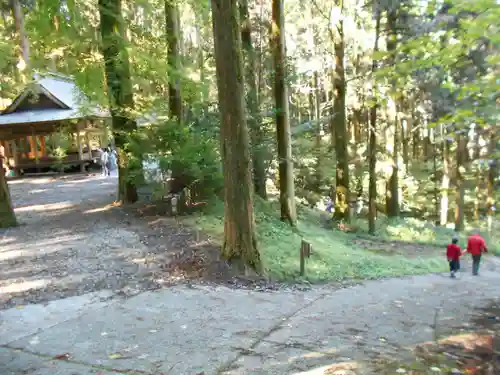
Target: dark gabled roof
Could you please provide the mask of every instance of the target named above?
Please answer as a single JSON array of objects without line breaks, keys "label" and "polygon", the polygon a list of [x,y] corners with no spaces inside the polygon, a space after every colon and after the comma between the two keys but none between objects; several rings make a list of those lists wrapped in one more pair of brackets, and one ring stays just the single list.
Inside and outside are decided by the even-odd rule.
[{"label": "dark gabled roof", "polygon": [[[34,82],[29,85],[0,115],[0,126],[7,125],[23,124],[45,122],[52,122],[89,117],[98,117],[105,118],[109,117],[109,112],[91,103],[89,99],[76,84],[72,78],[65,76],[51,73],[36,76]],[[33,94],[38,95],[42,95],[49,99],[54,105],[50,108],[42,108],[26,110],[18,110],[22,103],[28,100],[32,100]]]}]

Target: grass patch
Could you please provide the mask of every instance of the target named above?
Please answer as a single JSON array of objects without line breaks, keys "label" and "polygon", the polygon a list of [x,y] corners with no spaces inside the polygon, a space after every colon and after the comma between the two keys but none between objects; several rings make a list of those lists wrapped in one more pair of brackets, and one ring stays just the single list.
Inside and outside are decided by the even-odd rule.
[{"label": "grass patch", "polygon": [[[440,227],[429,222],[412,218],[401,218],[391,219],[383,217],[377,221],[377,237],[390,241],[394,240],[439,246],[444,248],[451,240],[454,235],[458,235],[459,240],[459,244],[462,248],[466,247],[468,237],[473,229],[478,229],[485,238],[490,254],[500,255],[500,237],[498,231],[494,229],[489,236],[486,226],[488,224],[484,221],[474,223],[470,223],[466,226],[465,231],[457,234],[454,230],[453,225],[446,227]],[[362,230],[367,232],[367,222],[359,219],[356,223]]]},{"label": "grass patch", "polygon": [[[351,279],[358,280],[421,274],[445,271],[448,267],[443,258],[443,252],[439,251],[420,257],[408,257],[401,254],[387,255],[378,254],[371,249],[363,249],[351,242],[356,236],[337,230],[325,229],[322,225],[319,211],[298,206],[299,223],[296,230],[279,220],[279,207],[277,202],[256,200],[255,215],[260,252],[268,275],[274,279],[283,281],[299,279],[299,253],[300,243],[303,238],[312,244],[313,252],[310,259],[306,260],[306,279],[311,282],[318,282]],[[213,204],[202,214],[187,218],[188,223],[195,226],[218,240],[222,240],[223,230],[223,206],[221,201]]]}]

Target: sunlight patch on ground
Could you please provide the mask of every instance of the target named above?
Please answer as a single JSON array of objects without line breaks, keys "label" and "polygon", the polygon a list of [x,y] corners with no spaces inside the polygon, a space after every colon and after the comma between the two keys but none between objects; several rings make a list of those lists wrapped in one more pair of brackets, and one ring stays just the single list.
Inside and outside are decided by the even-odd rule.
[{"label": "sunlight patch on ground", "polygon": [[467,350],[473,350],[479,346],[491,347],[493,338],[491,335],[467,334],[462,334],[460,335],[450,336],[445,339],[439,341],[440,343],[445,344],[456,344],[461,345]]},{"label": "sunlight patch on ground", "polygon": [[72,208],[76,205],[74,203],[67,201],[63,201],[65,202],[62,202],[47,204],[34,205],[18,207],[15,208],[15,211],[20,213],[25,212],[44,212],[57,210],[68,209]]},{"label": "sunlight patch on ground", "polygon": [[32,189],[34,190],[30,190],[29,193],[30,194],[36,194],[43,193],[48,191],[48,189]]},{"label": "sunlight patch on ground", "polygon": [[340,362],[342,363],[337,363],[307,371],[298,373],[294,373],[293,375],[347,375],[356,374],[355,370],[359,369],[357,362]]},{"label": "sunlight patch on ground", "polygon": [[0,261],[12,260],[13,259],[24,256],[28,255],[29,252],[24,250],[16,250],[6,251],[2,250],[0,253]]},{"label": "sunlight patch on ground", "polygon": [[[84,184],[90,182],[88,181],[93,181],[95,182],[100,181],[102,185],[107,185],[114,184],[116,183],[112,181],[106,182],[107,178],[100,176],[89,176],[91,177],[75,180],[65,180],[67,181],[62,180],[61,182],[63,182],[65,186],[70,185]],[[108,178],[113,179],[113,176]]]},{"label": "sunlight patch on ground", "polygon": [[95,213],[104,212],[109,210],[115,207],[114,206],[113,204],[112,204],[104,206],[84,211],[84,214],[91,214]]},{"label": "sunlight patch on ground", "polygon": [[46,177],[44,178],[37,178],[29,179],[23,178],[9,181],[9,185],[26,184],[24,183],[35,184],[45,184],[49,183],[53,181],[53,177]]},{"label": "sunlight patch on ground", "polygon": [[14,237],[4,237],[0,239],[0,246],[4,246],[12,243],[16,241],[16,238]]},{"label": "sunlight patch on ground", "polygon": [[40,289],[50,284],[51,280],[49,279],[40,279],[38,280],[26,281],[19,283],[14,280],[10,281],[6,279],[5,283],[9,283],[9,285],[0,287],[0,295],[6,294],[17,293],[33,289]]},{"label": "sunlight patch on ground", "polygon": [[325,351],[317,352],[310,352],[303,355],[290,357],[288,361],[290,363],[298,361],[302,359],[313,359],[322,358],[326,356],[334,354],[338,352],[338,349],[336,349],[332,348]]},{"label": "sunlight patch on ground", "polygon": [[5,244],[0,244],[0,261],[12,260],[19,257],[28,256],[34,256],[56,252],[65,247],[68,242],[75,242],[82,241],[83,236],[68,236],[60,237],[57,239],[49,239],[42,241],[37,241],[30,244],[16,242],[4,245]]}]

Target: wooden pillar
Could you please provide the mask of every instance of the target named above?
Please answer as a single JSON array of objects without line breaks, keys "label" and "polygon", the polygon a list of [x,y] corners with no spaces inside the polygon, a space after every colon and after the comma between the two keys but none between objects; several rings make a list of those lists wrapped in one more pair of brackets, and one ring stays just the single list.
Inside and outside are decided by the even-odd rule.
[{"label": "wooden pillar", "polygon": [[80,127],[78,123],[76,131],[77,130],[76,134],[78,151],[79,160],[81,172],[85,172],[85,168],[83,160],[83,152],[80,134]]},{"label": "wooden pillar", "polygon": [[28,136],[27,139],[27,143],[29,143],[29,150],[27,153],[28,158],[35,158],[35,152],[34,154],[35,148],[34,141],[34,137],[30,136]]},{"label": "wooden pillar", "polygon": [[12,157],[12,153],[11,142],[9,141],[5,141],[5,145],[4,143],[5,149],[5,153],[7,158],[11,158]]},{"label": "wooden pillar", "polygon": [[37,138],[35,134],[35,130],[33,126],[32,129],[32,135],[30,138],[31,151],[34,153],[36,169],[37,172],[39,172],[39,162],[38,147]]},{"label": "wooden pillar", "polygon": [[19,172],[20,172],[18,168],[19,161],[19,157],[17,145],[17,140],[14,139],[12,142],[12,151],[14,163],[14,173],[19,176]]},{"label": "wooden pillar", "polygon": [[41,150],[40,153],[42,157],[46,156],[46,141],[45,136],[41,135],[40,137],[39,135],[40,142],[40,146]]},{"label": "wooden pillar", "polygon": [[90,138],[89,133],[87,130],[85,133],[85,139],[88,151],[88,159],[91,160],[92,160],[92,154]]}]

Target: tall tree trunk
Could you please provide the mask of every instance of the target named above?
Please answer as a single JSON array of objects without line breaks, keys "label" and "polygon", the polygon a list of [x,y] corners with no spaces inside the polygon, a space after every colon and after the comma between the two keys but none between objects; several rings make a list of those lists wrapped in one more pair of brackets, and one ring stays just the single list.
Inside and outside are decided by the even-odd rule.
[{"label": "tall tree trunk", "polygon": [[448,215],[449,197],[448,199],[450,184],[450,174],[449,143],[447,137],[446,129],[444,125],[441,126],[442,132],[441,134],[442,138],[442,142],[443,168],[442,173],[441,192],[440,215],[440,226],[446,226],[448,221]]},{"label": "tall tree trunk", "polygon": [[197,64],[199,72],[200,91],[199,96],[201,111],[205,117],[208,111],[207,101],[208,93],[208,87],[205,82],[205,56],[203,48],[203,40],[202,27],[201,25],[205,23],[206,18],[200,10],[196,10],[195,14],[196,30],[197,58]]},{"label": "tall tree trunk", "polygon": [[221,125],[220,138],[224,177],[224,202],[225,206],[224,225],[224,240],[220,255],[226,259],[242,262],[248,267],[257,271],[261,271],[261,261],[257,246],[253,213],[253,205],[249,134],[245,115],[243,71],[241,52],[241,33],[238,16],[238,0],[211,0],[213,25],[218,94],[221,117]]},{"label": "tall tree trunk", "polygon": [[273,56],[274,68],[274,91],[276,111],[277,142],[278,148],[279,170],[279,179],[281,214],[281,220],[288,221],[293,227],[296,223],[296,214],[294,184],[294,177],[291,142],[291,133],[289,116],[288,93],[286,78],[286,62],[283,0],[273,0],[272,5],[271,48]]},{"label": "tall tree trunk", "polygon": [[105,63],[105,71],[112,122],[112,127],[116,146],[118,153],[118,170],[119,176],[118,199],[125,203],[132,203],[138,200],[136,185],[137,179],[141,177],[142,170],[139,158],[131,157],[127,146],[129,137],[137,128],[136,122],[131,117],[131,111],[134,105],[128,53],[124,44],[124,32],[123,19],[121,11],[121,0],[99,0],[100,28],[102,43],[101,48]]},{"label": "tall tree trunk", "polygon": [[261,197],[267,200],[265,157],[266,149],[264,143],[265,138],[257,95],[257,84],[255,70],[255,51],[252,43],[251,32],[251,22],[249,18],[248,5],[248,0],[240,0],[240,15],[242,24],[241,39],[242,37],[243,56],[246,86],[246,101],[249,123],[252,151],[253,178],[255,193]]},{"label": "tall tree trunk", "polygon": [[[175,121],[181,126],[183,121],[183,104],[179,77],[182,64],[180,50],[180,28],[176,0],[164,0],[165,16],[165,23],[167,47],[168,75],[168,92],[169,114],[170,118]],[[181,181],[183,176],[183,168],[180,162],[174,161],[171,166],[171,175],[172,181]],[[185,194],[181,194],[179,205],[180,210],[184,210],[186,206]],[[174,191],[171,185],[170,190],[175,193],[181,193],[181,191]]]},{"label": "tall tree trunk", "polygon": [[20,76],[21,80],[25,83],[27,83],[30,66],[30,48],[28,38],[26,33],[24,19],[24,15],[20,0],[11,0],[11,5],[12,13],[15,23],[16,31],[18,35],[19,41],[19,50],[20,48],[19,60],[17,66],[17,70]]},{"label": "tall tree trunk", "polygon": [[[373,84],[373,92],[372,94],[374,101],[370,109],[369,134],[369,213],[368,217],[369,227],[369,233],[374,235],[376,228],[375,224],[377,213],[377,204],[376,206],[377,190],[376,163],[376,148],[377,144],[376,137],[377,107],[377,100],[376,85]],[[377,9],[376,20],[374,50],[374,55],[379,51],[379,46],[378,46],[380,34],[380,13]],[[375,84],[374,74],[375,75],[377,67],[377,62],[374,56],[372,64],[372,80]]]},{"label": "tall tree trunk", "polygon": [[[338,35],[334,42],[335,62],[334,78],[333,82],[334,96],[334,114],[335,142],[336,164],[336,180],[335,219],[349,221],[349,201],[350,197],[349,188],[349,160],[347,150],[347,142],[348,144],[345,107],[346,105],[346,86],[344,64],[344,48],[345,50],[344,39],[343,22],[340,18],[336,27]],[[338,5],[342,13],[343,10],[343,0],[339,0]]]},{"label": "tall tree trunk", "polygon": [[464,165],[465,154],[467,151],[466,147],[467,141],[467,137],[461,134],[457,134],[457,152],[456,161],[457,165],[456,170],[456,201],[455,224],[455,231],[459,232],[464,229],[464,205],[465,191],[463,171]]},{"label": "tall tree trunk", "polygon": [[322,140],[321,106],[321,101],[319,80],[319,76],[317,70],[313,74],[313,89],[310,95],[311,101],[315,103],[312,105],[314,114],[312,120],[315,124],[315,144],[316,160],[314,176],[315,180],[315,188],[316,192],[320,194],[322,193],[323,175],[322,170],[323,160],[323,156],[321,148]]},{"label": "tall tree trunk", "polygon": [[310,89],[308,93],[308,105],[309,103],[308,118],[311,123],[315,122],[314,121],[314,115],[315,111],[314,104],[314,81],[310,82]]},{"label": "tall tree trunk", "polygon": [[[393,137],[392,164],[392,169],[388,184],[389,185],[386,194],[386,204],[388,217],[395,217],[399,216],[399,146],[400,141],[399,132],[400,134],[399,102],[396,98],[396,81],[391,81],[391,94],[392,108],[388,110],[390,113],[389,120],[392,124],[394,130]],[[395,57],[397,42],[397,36],[396,23],[398,14],[396,10],[394,9],[389,11],[387,16],[388,30],[387,49],[389,53],[389,64],[393,66],[396,62],[396,57]]]},{"label": "tall tree trunk", "polygon": [[477,161],[476,166],[475,176],[476,182],[475,190],[474,209],[474,219],[479,221],[480,217],[479,212],[480,208],[480,204],[481,174],[481,168],[479,163],[480,153],[480,130],[477,124],[474,129],[475,133],[474,146],[474,151],[473,160]]},{"label": "tall tree trunk", "polygon": [[431,146],[430,135],[430,131],[426,126],[423,130],[424,134],[423,145],[423,153],[424,161],[426,162],[428,161],[431,154]]},{"label": "tall tree trunk", "polygon": [[0,228],[6,228],[16,226],[17,222],[15,214],[13,208],[11,197],[8,184],[5,175],[5,170],[3,166],[4,162],[3,155],[0,159]]},{"label": "tall tree trunk", "polygon": [[[403,163],[405,167],[405,174],[409,174],[409,162],[410,158],[409,153],[409,132],[411,128],[410,126],[411,122],[411,116],[405,110],[404,122],[404,126],[401,120],[401,129],[402,149],[402,153]],[[404,109],[407,110],[407,108]]]},{"label": "tall tree trunk", "polygon": [[440,223],[440,186],[438,178],[438,163],[437,165],[438,157],[438,152],[436,132],[434,128],[431,129],[432,133],[433,147],[433,169],[434,191],[434,197],[433,199],[435,207],[435,221],[436,225]]},{"label": "tall tree trunk", "polygon": [[353,117],[353,123],[354,145],[353,150],[355,161],[355,168],[356,186],[355,188],[357,199],[361,201],[363,194],[363,172],[361,155],[359,150],[359,146],[362,142],[361,130],[362,114],[365,108],[354,110]]},{"label": "tall tree trunk", "polygon": [[491,235],[492,229],[492,224],[493,220],[495,203],[494,196],[494,190],[495,180],[497,176],[497,167],[498,159],[495,159],[493,156],[496,150],[497,141],[496,140],[495,127],[492,127],[490,137],[488,148],[488,157],[492,157],[489,161],[489,165],[487,187],[487,214],[488,230]]},{"label": "tall tree trunk", "polygon": [[169,77],[168,92],[170,117],[175,118],[177,122],[181,123],[182,119],[182,99],[179,78],[181,65],[179,47],[179,27],[177,13],[177,7],[174,0],[164,0],[165,12],[165,16],[166,34],[168,51],[167,55],[169,71]]},{"label": "tall tree trunk", "polygon": [[420,119],[416,113],[415,106],[414,102],[412,102],[411,114],[412,120],[412,155],[415,162],[417,162],[420,158],[421,152],[420,131],[421,133],[420,126]]}]

